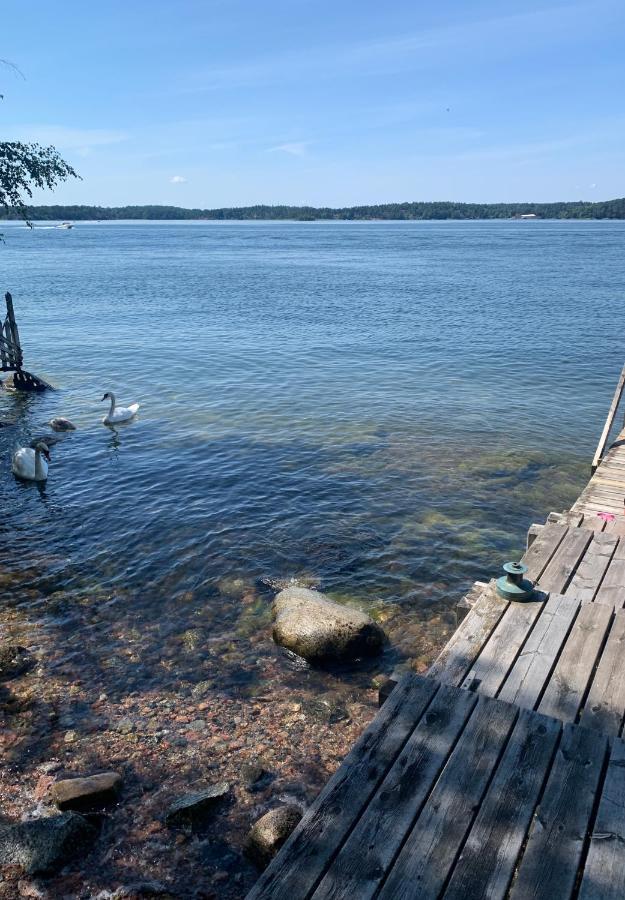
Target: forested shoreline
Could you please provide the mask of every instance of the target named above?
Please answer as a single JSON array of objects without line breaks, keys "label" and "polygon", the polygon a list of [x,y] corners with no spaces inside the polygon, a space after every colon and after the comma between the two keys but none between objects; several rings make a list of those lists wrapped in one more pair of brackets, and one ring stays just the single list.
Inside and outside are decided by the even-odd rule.
[{"label": "forested shoreline", "polygon": [[[30,206],[26,208],[26,216],[33,221],[72,220],[119,220],[123,219],[146,220],[290,220],[303,221],[326,220],[380,220],[507,219],[527,215],[548,219],[625,219],[625,198],[596,202],[522,203],[505,203],[487,204],[443,202],[409,202],[339,208],[277,205],[260,205],[244,207],[205,209],[158,205],[107,207],[83,205],[60,205]],[[24,212],[13,208],[0,217],[5,220],[23,218]]]}]

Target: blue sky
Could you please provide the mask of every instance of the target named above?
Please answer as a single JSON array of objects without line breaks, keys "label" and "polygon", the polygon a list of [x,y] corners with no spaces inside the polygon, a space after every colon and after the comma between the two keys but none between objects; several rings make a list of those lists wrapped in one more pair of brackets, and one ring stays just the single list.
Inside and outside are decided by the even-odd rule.
[{"label": "blue sky", "polygon": [[625,195],[625,8],[622,0],[517,3],[450,0],[443,2],[344,0],[106,0],[102,3],[3,0],[0,56],[19,66],[24,78],[4,67],[0,72],[2,138],[53,142],[84,178],[37,198],[40,202],[122,204],[162,203],[206,207],[271,203],[343,205],[414,200],[494,201],[604,199]]}]

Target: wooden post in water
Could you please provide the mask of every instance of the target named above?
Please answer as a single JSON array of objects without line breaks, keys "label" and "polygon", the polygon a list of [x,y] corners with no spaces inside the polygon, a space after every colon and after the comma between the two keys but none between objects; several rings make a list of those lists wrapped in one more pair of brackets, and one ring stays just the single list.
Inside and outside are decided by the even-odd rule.
[{"label": "wooden post in water", "polygon": [[23,357],[18,330],[13,307],[12,295],[7,291],[5,298],[7,313],[5,324],[5,332],[8,338],[11,342],[13,346],[13,367],[18,370],[22,368]]},{"label": "wooden post in water", "polygon": [[43,391],[51,386],[41,379],[33,375],[22,368],[23,362],[23,356],[18,329],[15,317],[12,298],[8,291],[5,295],[6,313],[4,324],[0,319],[0,371],[13,371],[13,388],[26,391]]}]

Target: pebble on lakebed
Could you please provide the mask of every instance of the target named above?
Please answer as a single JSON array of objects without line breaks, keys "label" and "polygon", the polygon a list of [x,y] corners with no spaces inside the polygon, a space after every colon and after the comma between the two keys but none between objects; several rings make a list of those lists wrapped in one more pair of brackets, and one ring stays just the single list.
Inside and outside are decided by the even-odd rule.
[{"label": "pebble on lakebed", "polygon": [[226,782],[219,782],[203,790],[182,796],[171,804],[165,816],[165,823],[169,826],[192,824],[196,821],[204,819],[207,814],[211,813],[218,803],[230,793],[230,785]]},{"label": "pebble on lakebed", "polygon": [[274,620],[273,635],[275,642],[310,662],[347,661],[379,653],[386,639],[385,632],[364,612],[338,603],[317,591],[295,586],[281,591],[274,600],[273,609]]},{"label": "pebble on lakebed", "polygon": [[70,778],[57,781],[50,788],[50,797],[62,811],[69,809],[86,812],[94,811],[115,802],[118,798],[122,780],[121,776],[113,771],[90,776]]}]

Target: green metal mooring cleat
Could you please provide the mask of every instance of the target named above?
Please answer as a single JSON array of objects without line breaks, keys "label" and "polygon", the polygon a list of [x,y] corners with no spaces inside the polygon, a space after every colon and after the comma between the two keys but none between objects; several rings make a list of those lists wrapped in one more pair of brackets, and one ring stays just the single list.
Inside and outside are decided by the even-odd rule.
[{"label": "green metal mooring cleat", "polygon": [[530,580],[523,577],[527,570],[527,566],[520,562],[506,562],[503,567],[505,575],[500,577],[497,581],[497,590],[500,596],[509,601],[526,601],[531,599],[534,593],[534,586]]}]

